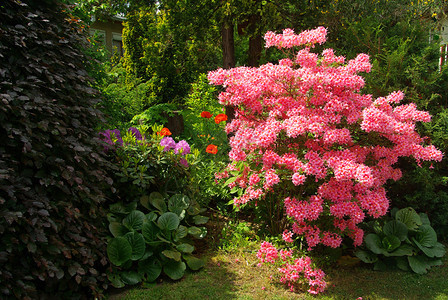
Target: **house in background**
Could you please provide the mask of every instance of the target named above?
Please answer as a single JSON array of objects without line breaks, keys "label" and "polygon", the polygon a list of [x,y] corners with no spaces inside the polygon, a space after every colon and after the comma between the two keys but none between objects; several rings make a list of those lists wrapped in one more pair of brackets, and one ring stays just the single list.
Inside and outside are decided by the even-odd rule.
[{"label": "house in background", "polygon": [[102,42],[103,42],[110,54],[110,56],[117,55],[123,56],[123,45],[122,40],[123,22],[127,19],[123,16],[117,15],[114,16],[98,19],[94,16],[92,19],[92,23],[89,30],[91,35],[96,37]]},{"label": "house in background", "polygon": [[439,30],[440,37],[440,47],[441,51],[440,62],[439,64],[441,68],[443,65],[448,63],[448,17],[445,16],[444,18],[439,21],[440,23],[440,32]]}]

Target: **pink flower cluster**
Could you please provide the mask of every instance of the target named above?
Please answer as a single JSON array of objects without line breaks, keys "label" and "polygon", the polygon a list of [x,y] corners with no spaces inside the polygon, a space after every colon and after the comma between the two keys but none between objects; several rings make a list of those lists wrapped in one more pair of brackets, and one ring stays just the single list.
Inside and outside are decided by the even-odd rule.
[{"label": "pink flower cluster", "polygon": [[[350,237],[356,246],[362,244],[363,232],[358,226],[367,215],[377,218],[385,215],[390,205],[383,185],[389,180],[399,180],[402,172],[394,166],[400,157],[414,157],[418,163],[425,161],[440,161],[444,155],[415,131],[416,122],[429,122],[431,118],[427,112],[418,110],[415,104],[399,105],[405,95],[399,91],[374,100],[371,95],[360,94],[365,82],[359,72],[369,72],[371,68],[368,55],[362,54],[347,62],[344,57],[336,56],[332,49],[326,49],[319,55],[311,52],[312,46],[326,41],[326,29],[321,27],[297,35],[288,28],[281,34],[268,32],[265,37],[267,47],[289,48],[303,46],[293,57],[282,59],[279,64],[268,63],[257,68],[242,67],[226,70],[220,69],[209,73],[208,78],[212,84],[225,86],[225,90],[219,96],[220,104],[235,107],[235,118],[225,126],[227,133],[231,133],[229,157],[232,161],[225,172],[217,175],[221,178],[234,176],[236,170],[239,174],[229,187],[240,187],[244,192],[233,201],[238,206],[252,201],[260,203],[270,193],[287,195],[283,201],[286,214],[292,221],[291,228],[296,235],[304,235],[310,249],[320,243],[333,248],[339,246],[344,236]],[[292,237],[284,236],[288,241]],[[313,192],[309,187],[315,187]]]},{"label": "pink flower cluster", "polygon": [[289,286],[292,292],[298,284],[307,283],[309,287],[308,292],[312,294],[317,294],[324,291],[327,284],[324,279],[325,273],[320,269],[315,269],[312,265],[311,258],[306,256],[299,258],[294,258],[294,253],[293,249],[286,250],[282,248],[279,252],[271,243],[265,241],[262,243],[257,255],[260,262],[257,266],[261,266],[264,263],[278,264],[279,266],[278,270],[280,274],[280,282]]}]

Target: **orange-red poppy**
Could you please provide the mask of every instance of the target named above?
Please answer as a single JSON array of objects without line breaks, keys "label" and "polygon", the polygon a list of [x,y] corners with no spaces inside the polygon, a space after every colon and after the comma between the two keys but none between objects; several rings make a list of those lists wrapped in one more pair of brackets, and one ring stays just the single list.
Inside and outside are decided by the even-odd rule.
[{"label": "orange-red poppy", "polygon": [[223,114],[218,114],[215,118],[215,123],[218,124],[223,121],[227,121],[228,120],[227,115]]},{"label": "orange-red poppy", "polygon": [[159,132],[156,133],[159,135],[164,136],[168,136],[172,135],[172,134],[168,128],[164,128]]},{"label": "orange-red poppy", "polygon": [[215,145],[211,144],[206,147],[206,152],[212,154],[216,154],[218,150],[218,147]]},{"label": "orange-red poppy", "polygon": [[206,111],[202,111],[201,113],[201,117],[206,118],[211,118],[212,116],[212,114],[210,112]]}]

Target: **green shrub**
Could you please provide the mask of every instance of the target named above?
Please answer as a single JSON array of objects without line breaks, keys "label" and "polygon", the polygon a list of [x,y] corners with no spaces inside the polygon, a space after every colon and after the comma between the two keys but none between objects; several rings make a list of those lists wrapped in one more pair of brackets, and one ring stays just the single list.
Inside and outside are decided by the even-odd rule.
[{"label": "green shrub", "polygon": [[412,271],[419,274],[424,274],[433,266],[442,264],[441,258],[446,254],[445,246],[437,241],[437,234],[431,226],[427,215],[423,213],[418,214],[412,207],[392,211],[392,220],[380,222],[376,220],[373,224],[374,233],[367,234],[364,239],[365,249],[358,249],[355,253],[358,258],[367,263],[374,263],[374,270],[384,270],[388,268],[395,267],[405,271]]},{"label": "green shrub", "polygon": [[105,200],[104,189],[112,181],[107,175],[108,165],[101,154],[96,151],[101,147],[94,128],[102,121],[100,112],[94,109],[97,96],[84,66],[88,59],[80,50],[85,39],[77,33],[82,30],[77,22],[61,10],[68,8],[57,5],[56,1],[19,1],[7,0],[1,2],[0,19],[0,136],[1,142],[0,150],[0,298],[67,298],[92,297],[99,294],[101,289],[107,287],[105,272],[107,263],[105,238],[107,233],[104,225],[105,213],[103,206]]}]

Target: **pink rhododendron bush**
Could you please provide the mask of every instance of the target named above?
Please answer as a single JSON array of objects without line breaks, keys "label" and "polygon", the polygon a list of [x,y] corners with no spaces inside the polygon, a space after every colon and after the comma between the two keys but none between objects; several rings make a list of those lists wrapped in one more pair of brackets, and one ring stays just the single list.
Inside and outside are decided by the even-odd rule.
[{"label": "pink rhododendron bush", "polygon": [[[238,206],[252,205],[267,208],[276,205],[282,213],[270,216],[271,220],[264,220],[266,224],[278,224],[277,233],[283,233],[284,240],[291,243],[298,237],[304,237],[309,250],[320,244],[335,248],[340,246],[344,237],[350,238],[355,246],[362,245],[363,233],[359,226],[367,216],[378,218],[386,214],[390,205],[384,186],[388,180],[398,180],[402,174],[394,165],[400,157],[414,157],[418,163],[442,160],[442,153],[416,132],[416,122],[429,122],[431,117],[427,112],[418,110],[413,103],[401,104],[405,95],[399,91],[373,100],[371,95],[360,93],[365,83],[360,73],[370,71],[371,65],[367,54],[359,54],[356,58],[346,62],[344,57],[335,55],[333,49],[326,49],[319,55],[311,51],[316,44],[323,44],[326,39],[326,28],[320,27],[297,35],[290,29],[285,29],[281,35],[269,32],[265,35],[266,47],[276,47],[290,55],[276,64],[268,63],[257,68],[241,67],[227,70],[221,69],[209,73],[209,82],[225,87],[218,100],[222,105],[233,106],[236,111],[235,118],[225,126],[227,133],[231,134],[229,155],[231,162],[223,172],[216,175],[218,179],[224,179],[231,189],[240,190],[233,203]],[[291,285],[299,274],[308,279],[314,293],[322,291],[325,286],[322,273],[313,270],[307,259],[292,261],[285,260],[279,271],[284,274],[283,281]],[[265,243],[259,254],[263,262],[269,262]]]}]

